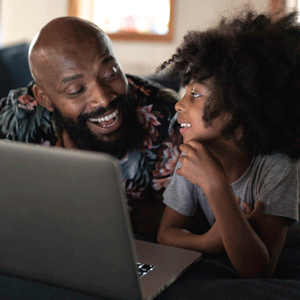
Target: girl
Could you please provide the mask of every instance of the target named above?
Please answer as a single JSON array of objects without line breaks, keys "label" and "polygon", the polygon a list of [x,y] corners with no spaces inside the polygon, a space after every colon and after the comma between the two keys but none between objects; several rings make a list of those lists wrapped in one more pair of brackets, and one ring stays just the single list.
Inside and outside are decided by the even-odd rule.
[{"label": "girl", "polygon": [[[186,89],[184,97],[175,106],[183,138],[182,153],[172,180],[164,194],[165,209],[158,235],[158,242],[165,244],[211,253],[216,253],[225,250],[233,266],[241,276],[254,277],[260,276],[267,277],[272,275],[285,240],[288,227],[298,222],[299,181],[297,161],[300,155],[300,29],[296,21],[297,14],[294,13],[278,18],[246,12],[230,21],[223,19],[217,28],[201,32],[194,31],[187,34],[182,44],[173,56],[159,68],[160,71],[166,68],[174,75],[179,74]],[[197,206],[201,208],[211,227],[206,233],[198,235],[184,229],[190,217],[194,216]]]}]

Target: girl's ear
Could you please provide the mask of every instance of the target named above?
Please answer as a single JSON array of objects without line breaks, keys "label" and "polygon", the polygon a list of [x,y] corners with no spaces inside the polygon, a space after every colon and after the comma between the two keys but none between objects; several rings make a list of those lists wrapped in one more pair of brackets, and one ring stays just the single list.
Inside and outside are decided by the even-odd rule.
[{"label": "girl's ear", "polygon": [[32,88],[33,93],[35,98],[40,105],[44,107],[48,110],[52,112],[54,111],[54,107],[51,101],[48,96],[41,87],[40,87],[36,84],[34,84]]}]

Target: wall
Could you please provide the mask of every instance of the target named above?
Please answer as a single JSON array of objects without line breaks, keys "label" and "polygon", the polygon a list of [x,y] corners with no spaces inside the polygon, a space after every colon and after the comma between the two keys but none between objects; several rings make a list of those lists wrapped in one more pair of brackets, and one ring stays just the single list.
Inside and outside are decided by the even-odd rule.
[{"label": "wall", "polygon": [[173,42],[167,44],[147,43],[135,43],[134,48],[130,42],[114,42],[115,51],[118,58],[122,63],[123,68],[128,72],[132,72],[134,71],[143,74],[151,72],[162,62],[170,57],[174,50],[180,43],[183,37],[188,30],[199,29],[203,29],[213,25],[219,20],[222,14],[230,15],[229,14],[240,10],[245,4],[249,4],[255,9],[259,11],[267,11],[269,0],[184,0],[176,0],[175,7],[175,37]]},{"label": "wall", "polygon": [[[266,11],[268,8],[269,0],[176,0],[175,5],[175,37],[173,43],[164,43],[120,42],[114,41],[113,43],[117,57],[126,72],[137,74],[148,74],[154,71],[159,64],[170,57],[177,45],[181,42],[184,35],[188,30],[199,29],[203,29],[213,25],[223,14],[228,15],[237,11],[246,4],[259,11]],[[62,16],[67,14],[67,0],[0,0],[2,5],[1,10],[1,18],[3,34],[2,41],[4,45],[10,44],[23,40],[31,41],[37,31],[49,21],[56,17]]]},{"label": "wall", "polygon": [[67,0],[1,0],[1,6],[2,40],[3,45],[12,44],[22,40],[31,41],[39,29],[52,19],[56,17],[67,15]]}]

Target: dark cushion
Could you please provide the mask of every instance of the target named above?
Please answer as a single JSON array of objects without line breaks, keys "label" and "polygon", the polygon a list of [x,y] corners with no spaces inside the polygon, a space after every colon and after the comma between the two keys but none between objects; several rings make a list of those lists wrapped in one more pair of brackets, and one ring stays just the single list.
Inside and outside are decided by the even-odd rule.
[{"label": "dark cushion", "polygon": [[150,76],[146,76],[147,79],[157,82],[163,86],[174,90],[177,92],[179,92],[181,85],[181,81],[179,77],[173,78],[163,75],[152,75]]},{"label": "dark cushion", "polygon": [[8,92],[13,84],[12,79],[10,75],[9,71],[2,62],[0,59],[0,99],[8,94]]},{"label": "dark cushion", "polygon": [[29,44],[24,42],[19,44],[4,47],[0,49],[0,98],[7,96],[8,92],[12,89],[23,87],[27,86],[32,79],[31,73],[29,68],[28,57]]}]

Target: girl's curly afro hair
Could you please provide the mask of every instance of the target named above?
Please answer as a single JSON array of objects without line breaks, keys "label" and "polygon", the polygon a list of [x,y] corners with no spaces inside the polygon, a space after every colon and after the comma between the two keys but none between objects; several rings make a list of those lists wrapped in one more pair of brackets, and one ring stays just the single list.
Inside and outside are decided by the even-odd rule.
[{"label": "girl's curly afro hair", "polygon": [[176,50],[175,54],[158,68],[158,73],[165,69],[172,76],[180,76],[183,85],[187,84],[192,80],[199,82],[212,77],[216,88],[213,92],[214,103],[208,103],[202,119],[207,125],[223,111],[230,112],[232,116],[231,120],[223,130],[223,135],[228,138],[233,138],[237,128],[241,126],[244,134],[242,140],[237,141],[238,145],[251,155],[283,153],[295,159],[300,158],[300,28],[297,22],[297,11],[282,16],[257,14],[249,10],[230,20],[223,18],[217,27],[206,31],[191,31],[184,37],[184,41]]}]

